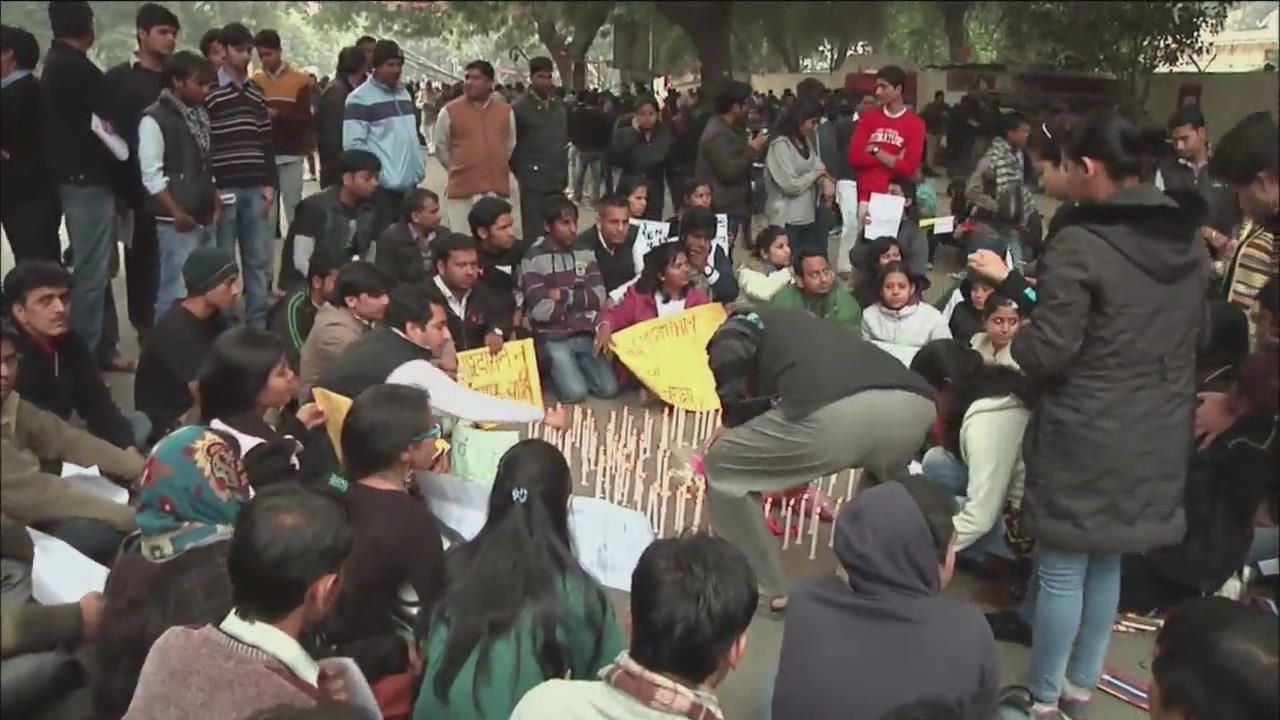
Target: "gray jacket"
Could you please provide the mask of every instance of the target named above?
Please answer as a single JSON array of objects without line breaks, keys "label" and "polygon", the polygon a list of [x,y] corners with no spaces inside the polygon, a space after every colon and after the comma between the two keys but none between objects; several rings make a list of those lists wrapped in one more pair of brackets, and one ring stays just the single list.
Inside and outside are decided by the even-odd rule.
[{"label": "gray jacket", "polygon": [[1146,184],[1123,189],[1106,203],[1073,206],[1048,245],[1042,262],[1032,323],[1017,333],[1011,355],[1042,392],[1025,434],[1026,489],[1022,506],[1022,526],[1037,540],[1057,549],[1078,552],[1137,553],[1182,541],[1185,531],[1183,495],[1193,441],[1196,347],[1203,320],[1209,262],[1205,246],[1195,237],[1199,222],[1153,186]]},{"label": "gray jacket", "polygon": [[779,226],[794,225],[808,225],[814,221],[819,189],[818,179],[825,171],[825,167],[814,147],[810,146],[807,156],[803,155],[790,138],[778,137],[770,142],[766,158],[766,194],[765,215],[770,224]]},{"label": "gray jacket", "polygon": [[695,177],[710,184],[713,195],[713,210],[742,219],[750,217],[750,171],[757,154],[748,144],[744,133],[726,123],[722,116],[714,115],[708,122],[700,138],[697,153]]},{"label": "gray jacket", "polygon": [[520,96],[512,105],[516,126],[516,143],[510,158],[510,165],[522,189],[551,192],[562,191],[568,182],[568,116],[563,104],[555,98],[543,101],[530,91]]}]

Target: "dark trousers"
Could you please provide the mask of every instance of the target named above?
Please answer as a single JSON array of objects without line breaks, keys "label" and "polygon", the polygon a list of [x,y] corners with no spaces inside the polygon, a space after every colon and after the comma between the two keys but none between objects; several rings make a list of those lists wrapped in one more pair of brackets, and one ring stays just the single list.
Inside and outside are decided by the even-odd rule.
[{"label": "dark trousers", "polygon": [[99,563],[109,567],[118,553],[124,534],[102,521],[85,518],[72,518],[52,523],[44,528],[46,532],[62,540],[83,554]]},{"label": "dark trousers", "polygon": [[563,190],[559,191],[527,190],[521,188],[519,196],[522,237],[524,239],[541,237],[544,233],[544,221],[542,217],[543,208],[548,200],[557,195],[563,195]]},{"label": "dark trousers", "polygon": [[[370,236],[371,241],[376,239],[382,231],[394,223],[402,215],[402,207],[405,191],[400,191],[379,187],[372,198],[375,215],[375,225]],[[357,248],[363,258],[368,248]]]},{"label": "dark trousers", "polygon": [[59,234],[59,227],[61,223],[61,203],[54,188],[50,187],[28,198],[6,197],[0,218],[16,264],[25,260],[48,260],[61,264]]},{"label": "dark trousers", "polygon": [[125,263],[128,317],[134,328],[141,334],[145,334],[154,324],[154,310],[157,298],[159,278],[159,249],[155,217],[144,209],[134,210],[134,224],[131,245],[125,249],[124,259]]}]

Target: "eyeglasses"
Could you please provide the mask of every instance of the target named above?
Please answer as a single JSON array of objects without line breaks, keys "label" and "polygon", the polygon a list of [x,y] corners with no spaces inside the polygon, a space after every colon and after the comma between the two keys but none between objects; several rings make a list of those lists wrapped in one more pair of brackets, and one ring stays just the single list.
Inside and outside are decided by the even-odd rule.
[{"label": "eyeglasses", "polygon": [[422,433],[411,439],[411,444],[415,444],[427,440],[432,440],[440,438],[442,435],[442,429],[439,423],[434,424]]}]

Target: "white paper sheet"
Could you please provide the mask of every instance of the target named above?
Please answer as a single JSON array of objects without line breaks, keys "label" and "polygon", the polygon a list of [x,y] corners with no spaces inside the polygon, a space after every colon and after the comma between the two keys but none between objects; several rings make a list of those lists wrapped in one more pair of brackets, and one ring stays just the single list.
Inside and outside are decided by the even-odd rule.
[{"label": "white paper sheet", "polygon": [[130,156],[128,145],[114,130],[95,113],[91,115],[90,129],[118,161],[127,161]]},{"label": "white paper sheet", "polygon": [[881,193],[871,193],[868,210],[869,222],[865,230],[864,238],[873,239],[886,236],[897,237],[898,232],[905,208],[905,198],[898,196]]},{"label": "white paper sheet", "polygon": [[670,225],[666,222],[632,218],[630,222],[631,225],[637,228],[637,235],[633,250],[633,262],[638,276],[643,268],[645,254],[659,245],[677,241],[669,236]]},{"label": "white paper sheet", "polygon": [[371,687],[366,678],[353,659],[348,657],[329,657],[318,660],[317,664],[321,669],[340,674],[344,677],[347,696],[347,703],[356,707],[365,713],[370,720],[381,720],[382,715]]},{"label": "white paper sheet", "polygon": [[62,478],[77,485],[81,490],[96,497],[125,505],[129,504],[129,495],[127,490],[102,477],[97,466],[86,468],[70,463],[64,462],[61,473]]},{"label": "white paper sheet", "polygon": [[955,216],[941,216],[936,219],[933,228],[933,233],[937,235],[954,233],[955,223]]},{"label": "white paper sheet", "polygon": [[34,544],[34,555],[32,575],[32,593],[35,600],[42,605],[53,605],[77,602],[87,593],[104,590],[108,574],[108,569],[84,555],[62,540],[33,529],[27,528]]},{"label": "white paper sheet", "polygon": [[717,225],[716,234],[712,240],[713,245],[721,247],[727,256],[729,256],[730,244],[728,215],[723,213],[716,214]]}]

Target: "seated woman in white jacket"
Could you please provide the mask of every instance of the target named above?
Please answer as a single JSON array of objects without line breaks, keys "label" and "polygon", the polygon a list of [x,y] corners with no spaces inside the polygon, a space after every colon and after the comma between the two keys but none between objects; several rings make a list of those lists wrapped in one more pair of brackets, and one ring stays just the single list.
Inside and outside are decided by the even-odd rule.
[{"label": "seated woman in white jacket", "polygon": [[1022,321],[1018,306],[1012,299],[993,293],[986,299],[981,311],[984,324],[984,330],[973,335],[969,345],[981,355],[986,363],[1006,366],[1016,369],[1020,369],[1010,350],[1013,339],[1020,326]]},{"label": "seated woman in white jacket", "polygon": [[878,281],[879,301],[864,309],[861,327],[863,338],[872,342],[909,366],[916,352],[930,340],[951,339],[950,329],[939,311],[922,300],[919,283],[901,263],[891,263],[881,268]]},{"label": "seated woman in white jacket", "polygon": [[1032,384],[1021,372],[1010,367],[985,363],[976,353],[957,340],[942,340],[929,343],[914,358],[911,368],[937,389],[940,412],[940,444],[928,450],[923,461],[923,474],[960,498],[960,510],[954,518],[956,551],[980,562],[989,554],[1012,560],[1028,556],[1032,544],[1019,532],[1017,517],[1023,493],[1025,468],[1022,457],[1022,440],[1034,399]]},{"label": "seated woman in white jacket", "polygon": [[793,282],[792,253],[789,236],[782,227],[771,225],[761,230],[755,238],[753,255],[745,261],[738,271],[738,278],[741,295],[744,299],[753,303],[767,303],[781,290]]}]

